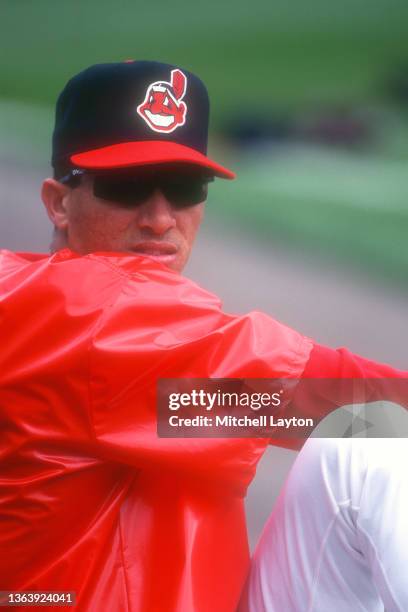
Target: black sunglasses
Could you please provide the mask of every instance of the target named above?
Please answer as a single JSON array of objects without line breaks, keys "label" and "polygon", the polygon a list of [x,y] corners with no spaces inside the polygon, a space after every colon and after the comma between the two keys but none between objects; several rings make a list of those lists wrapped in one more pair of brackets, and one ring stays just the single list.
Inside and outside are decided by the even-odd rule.
[{"label": "black sunglasses", "polygon": [[132,170],[106,172],[101,173],[79,169],[73,169],[66,175],[59,179],[60,182],[74,188],[80,184],[81,175],[87,174],[93,177],[93,190],[94,196],[126,207],[131,207],[139,205],[146,201],[156,189],[160,190],[169,202],[176,208],[183,208],[203,202],[207,198],[208,188],[208,183],[214,180],[214,177],[196,170],[169,169],[153,170],[146,169],[142,171]]}]

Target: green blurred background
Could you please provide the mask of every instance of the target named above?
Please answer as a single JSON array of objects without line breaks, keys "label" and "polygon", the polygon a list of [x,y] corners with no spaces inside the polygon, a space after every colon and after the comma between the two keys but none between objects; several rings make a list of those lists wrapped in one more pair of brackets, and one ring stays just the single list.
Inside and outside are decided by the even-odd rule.
[{"label": "green blurred background", "polygon": [[0,7],[1,38],[0,154],[40,164],[48,161],[55,99],[69,77],[91,63],[132,59],[157,59],[185,67],[199,74],[208,86],[212,102],[212,155],[236,169],[239,179],[233,183],[218,181],[214,186],[209,214],[228,225],[237,224],[261,241],[277,241],[291,248],[342,261],[408,289],[408,259],[407,233],[408,227],[408,3],[403,0],[345,0],[336,3],[319,0],[296,2],[288,0],[194,4],[183,0],[147,3],[135,2],[23,0],[2,0]]}]

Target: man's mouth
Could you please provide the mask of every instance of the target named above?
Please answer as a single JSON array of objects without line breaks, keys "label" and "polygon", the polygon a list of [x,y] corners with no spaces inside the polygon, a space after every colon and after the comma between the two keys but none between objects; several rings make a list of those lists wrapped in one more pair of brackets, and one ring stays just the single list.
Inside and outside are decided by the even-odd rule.
[{"label": "man's mouth", "polygon": [[151,122],[155,125],[159,127],[169,127],[175,120],[174,116],[172,115],[167,115],[155,114],[150,111],[146,109],[145,113]]},{"label": "man's mouth", "polygon": [[164,263],[168,264],[175,260],[178,249],[173,243],[156,241],[146,241],[135,245],[132,249],[132,252],[155,259]]}]

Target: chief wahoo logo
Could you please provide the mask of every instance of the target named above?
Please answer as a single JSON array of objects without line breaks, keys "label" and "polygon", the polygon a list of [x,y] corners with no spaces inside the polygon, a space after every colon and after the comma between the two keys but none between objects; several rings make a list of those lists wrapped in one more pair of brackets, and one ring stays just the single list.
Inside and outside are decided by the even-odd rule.
[{"label": "chief wahoo logo", "polygon": [[182,100],[185,94],[187,85],[187,79],[183,72],[178,69],[171,70],[171,82],[159,81],[149,84],[144,101],[137,108],[137,112],[152,129],[157,132],[161,132],[170,133],[178,127],[184,125],[187,112],[187,106]]}]

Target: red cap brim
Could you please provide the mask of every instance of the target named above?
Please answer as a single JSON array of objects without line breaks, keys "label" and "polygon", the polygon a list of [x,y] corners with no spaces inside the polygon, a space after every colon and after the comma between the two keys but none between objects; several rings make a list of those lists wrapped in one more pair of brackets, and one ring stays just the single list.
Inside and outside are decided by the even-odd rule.
[{"label": "red cap brim", "polygon": [[161,141],[138,141],[117,144],[72,155],[70,161],[75,165],[81,168],[97,170],[170,163],[184,163],[196,165],[210,170],[217,177],[229,179],[234,179],[235,175],[232,171],[228,170],[194,149],[173,142]]}]

